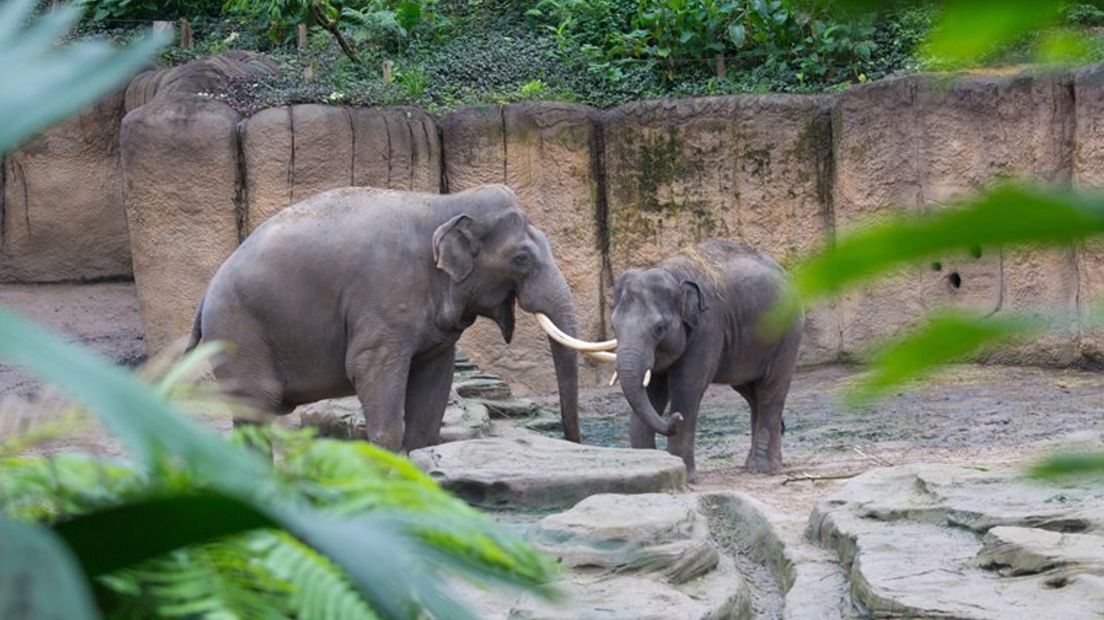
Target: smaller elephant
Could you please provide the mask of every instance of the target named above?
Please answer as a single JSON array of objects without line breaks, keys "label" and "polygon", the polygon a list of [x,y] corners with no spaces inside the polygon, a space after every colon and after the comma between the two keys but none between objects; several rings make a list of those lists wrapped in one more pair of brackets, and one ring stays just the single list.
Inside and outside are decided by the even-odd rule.
[{"label": "smaller elephant", "polygon": [[[773,472],[781,468],[781,444],[783,408],[796,364],[804,318],[801,310],[778,338],[765,338],[760,329],[760,320],[791,285],[783,269],[771,258],[741,244],[712,239],[649,268],[627,270],[615,281],[612,323],[617,338],[616,361],[623,392],[634,413],[630,420],[630,441],[633,448],[656,448],[655,433],[668,436],[668,452],[683,457],[690,481],[695,480],[694,442],[699,408],[704,392],[711,383],[729,384],[747,400],[751,411],[751,447],[744,466],[750,471]],[[670,402],[672,412],[668,421],[660,417]]]}]

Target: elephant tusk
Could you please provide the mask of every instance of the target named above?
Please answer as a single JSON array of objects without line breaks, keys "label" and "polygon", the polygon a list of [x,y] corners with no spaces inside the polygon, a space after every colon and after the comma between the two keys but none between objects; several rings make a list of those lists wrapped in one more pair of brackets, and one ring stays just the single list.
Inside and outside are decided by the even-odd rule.
[{"label": "elephant tusk", "polygon": [[607,352],[584,352],[584,355],[596,361],[614,363],[616,362],[616,354]]},{"label": "elephant tusk", "polygon": [[590,342],[578,339],[565,333],[556,326],[552,320],[542,313],[534,313],[542,329],[547,333],[550,338],[563,345],[582,352],[598,352],[611,351],[617,347],[617,340],[611,340],[600,342]]},{"label": "elephant tusk", "polygon": [[651,379],[651,370],[647,369],[645,372],[642,383],[643,387],[648,387]]},{"label": "elephant tusk", "polygon": [[618,374],[616,370],[615,369],[608,383],[610,387],[613,387],[616,383],[618,379]]}]

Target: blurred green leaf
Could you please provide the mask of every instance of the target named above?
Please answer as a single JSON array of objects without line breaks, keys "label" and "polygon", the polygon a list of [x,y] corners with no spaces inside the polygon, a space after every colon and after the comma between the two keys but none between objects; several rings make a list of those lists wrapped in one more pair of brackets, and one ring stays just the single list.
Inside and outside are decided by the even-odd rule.
[{"label": "blurred green leaf", "polygon": [[87,575],[96,576],[115,571],[178,548],[263,527],[276,527],[274,522],[247,503],[222,494],[207,492],[197,494],[149,499],[123,504],[70,518],[54,525],[53,530],[70,546]]},{"label": "blurred green leaf", "polygon": [[0,74],[0,109],[4,116],[4,123],[0,124],[0,152],[5,152],[44,128],[73,114],[97,100],[147,63],[167,40],[167,33],[143,38],[124,49],[114,49],[104,42],[84,42],[61,47],[55,45],[80,18],[80,8],[66,4],[28,26],[28,19],[35,4],[35,0],[9,0],[0,9],[0,65],[5,69]]},{"label": "blurred green leaf", "polygon": [[1064,245],[1080,241],[1087,237],[1104,233],[1104,201],[1087,195],[1058,191],[1044,191],[1007,184],[958,207],[950,207],[916,215],[900,215],[841,239],[833,246],[812,257],[796,269],[794,278],[799,292],[807,300],[839,292],[849,286],[907,264],[945,254],[976,252],[976,248],[985,248],[1007,244]]},{"label": "blurred green leaf", "polygon": [[[308,506],[276,501],[283,494],[270,466],[252,453],[235,448],[179,414],[149,386],[116,366],[7,311],[0,308],[0,355],[54,384],[87,407],[150,466],[154,468],[168,459],[185,464],[213,489],[245,502],[342,567],[373,607],[392,618],[409,618],[420,608],[437,618],[471,618],[470,611],[443,591],[437,568],[461,571],[463,578],[525,586],[535,591],[541,591],[532,576],[520,578],[486,562],[472,562],[468,550],[461,546],[441,550],[412,536],[407,513],[396,511],[356,518],[336,519]],[[452,531],[456,524],[441,517],[436,522],[428,516],[417,522],[423,539],[426,527],[441,534]],[[503,534],[487,535],[484,545],[512,540]],[[490,526],[471,519],[468,527],[492,531]],[[428,558],[447,559],[437,565],[426,563]],[[508,553],[511,547],[500,547],[498,551]]]},{"label": "blurred green leaf", "polygon": [[897,386],[920,378],[929,374],[941,365],[960,360],[986,346],[1020,337],[1041,327],[1039,322],[1020,317],[984,318],[956,312],[947,312],[930,317],[923,325],[879,352],[871,364],[871,369],[848,393],[851,402],[861,402],[880,395]]},{"label": "blurred green leaf", "polygon": [[1068,29],[1058,29],[1044,33],[1036,46],[1035,55],[1036,62],[1049,64],[1054,63],[1087,62],[1094,60],[1096,51],[1096,43],[1092,38],[1081,32]]},{"label": "blurred green leaf", "polygon": [[945,3],[935,27],[924,47],[924,52],[928,57],[956,64],[975,63],[1001,46],[1012,43],[1024,36],[1052,25],[1058,21],[1063,3],[1050,0],[959,0]]},{"label": "blurred green leaf", "polygon": [[1104,453],[1071,453],[1056,455],[1048,458],[1031,469],[1031,475],[1040,478],[1055,478],[1080,475],[1104,475]]},{"label": "blurred green leaf", "polygon": [[232,449],[210,431],[173,411],[172,407],[151,388],[117,366],[79,347],[69,344],[59,337],[5,309],[0,308],[0,356],[26,369],[40,378],[54,384],[76,402],[86,407],[147,466],[156,467],[163,459],[172,458],[193,467],[197,474],[214,482],[223,491],[251,496],[274,490],[264,484],[271,479],[268,466],[255,454]]},{"label": "blurred green leaf", "polygon": [[80,572],[78,563],[71,553],[54,533],[44,527],[19,523],[0,513],[0,618],[27,620],[47,619],[92,620],[99,618],[87,582]]}]

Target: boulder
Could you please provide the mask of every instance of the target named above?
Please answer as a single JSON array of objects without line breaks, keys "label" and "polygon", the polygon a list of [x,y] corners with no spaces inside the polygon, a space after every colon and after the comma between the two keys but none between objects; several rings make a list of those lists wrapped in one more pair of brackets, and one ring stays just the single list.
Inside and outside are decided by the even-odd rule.
[{"label": "boulder", "polygon": [[709,522],[702,512],[696,495],[647,494],[633,495],[593,495],[568,511],[546,517],[530,530],[529,537],[536,547],[560,559],[567,570],[561,583],[556,584],[565,597],[560,606],[525,596],[516,596],[506,601],[502,595],[477,598],[481,618],[568,618],[609,619],[620,618],[689,619],[752,617],[752,592],[731,558],[722,553],[712,540]]},{"label": "boulder", "polygon": [[276,60],[261,53],[238,50],[231,50],[219,54],[202,58],[174,67],[154,67],[135,76],[128,85],[125,94],[125,105],[127,113],[148,103],[160,96],[170,97],[203,93],[210,96],[215,96],[226,91],[232,79],[243,80],[277,72],[279,65]]},{"label": "boulder", "polygon": [[[603,160],[605,165],[608,243],[612,278],[628,267],[647,266],[703,239],[718,237],[742,241],[785,264],[821,247],[830,237],[833,226],[831,204],[831,150],[830,97],[771,95],[767,96],[734,96],[636,102],[615,108],[605,116]],[[831,305],[809,309],[801,354],[804,363],[834,360],[839,352],[839,324]],[[602,282],[608,311],[611,302],[612,280]]]},{"label": "boulder", "polygon": [[[356,397],[325,400],[303,406],[298,409],[302,425],[317,427],[321,436],[343,439],[362,439],[365,435],[365,424],[361,404]],[[462,441],[486,436],[490,433],[491,423],[487,408],[480,404],[462,399],[453,391],[445,411],[440,436],[441,442]]]},{"label": "boulder", "polygon": [[1048,584],[1057,587],[1071,576],[1083,574],[1104,577],[1104,536],[1074,533],[1064,533],[1044,529],[1008,526],[999,526],[989,529],[982,541],[982,547],[978,555],[979,562],[983,567],[995,569],[1003,575],[1010,576],[1035,575],[1048,572]]},{"label": "boulder", "polygon": [[[590,107],[561,103],[530,103],[496,107],[463,108],[441,119],[443,141],[446,146],[445,171],[447,189],[452,193],[487,183],[504,183],[516,192],[530,220],[548,236],[556,262],[572,288],[578,313],[578,333],[586,339],[603,339],[606,335],[599,281],[605,269],[602,257],[598,205],[597,112]],[[557,387],[547,338],[531,316],[519,316],[512,344],[503,343],[499,330],[491,321],[478,321],[463,335],[462,346],[482,368],[501,376],[523,392],[551,392]],[[591,362],[580,360],[580,384],[597,385],[607,370]]]},{"label": "boulder", "polygon": [[835,552],[850,576],[853,605],[864,615],[885,616],[977,618],[1050,617],[1059,612],[1065,617],[1096,617],[1104,607],[1104,580],[1101,576],[1100,552],[1104,541],[1104,497],[1093,483],[1049,485],[1023,479],[1017,473],[946,465],[914,465],[872,470],[848,482],[842,490],[818,502],[811,516],[809,533],[819,544]]},{"label": "boulder", "polygon": [[239,244],[240,196],[237,124],[241,117],[227,105],[206,97],[184,95],[161,97],[128,113],[122,122],[121,149],[125,188],[125,201],[138,295],[148,351],[154,353],[190,332],[196,308],[212,275]]},{"label": "boulder", "polygon": [[539,549],[555,555],[564,566],[596,568],[610,573],[641,572],[660,572],[669,583],[680,584],[712,571],[720,561],[720,555],[708,538],[708,520],[697,511],[697,498],[689,495],[678,496],[647,493],[627,496],[611,494],[593,495],[576,504],[571,510],[543,518],[530,535],[530,540]]},{"label": "boulder", "polygon": [[489,438],[455,442],[414,451],[409,456],[445,488],[475,505],[487,508],[552,508],[569,506],[588,496],[599,493],[645,493],[683,490],[686,484],[685,466],[679,458],[657,450],[640,450],[605,448],[582,445],[532,434],[509,438]]},{"label": "boulder", "polygon": [[[1021,74],[1013,75],[968,75],[951,79],[934,75],[920,75],[884,80],[841,93],[833,110],[834,176],[832,196],[837,232],[842,234],[887,213],[933,209],[967,196],[1005,177],[1027,177],[1060,187],[1070,182],[1074,119],[1072,87],[1065,76]],[[1057,332],[1030,343],[1004,349],[993,361],[1028,363],[1071,363],[1078,355],[1076,321],[1076,263],[1070,251],[991,250],[980,256],[968,252],[940,257],[928,265],[902,270],[888,279],[844,296],[839,303],[843,352],[862,355],[871,344],[914,324],[927,311],[943,306],[965,307],[980,313],[1011,311],[1034,313],[1058,312]]]},{"label": "boulder", "polygon": [[81,113],[42,132],[5,156],[0,174],[0,282],[52,282],[126,278],[132,275],[130,246],[124,209],[122,174],[119,162],[119,131],[124,112],[123,95],[121,91],[109,95]]}]

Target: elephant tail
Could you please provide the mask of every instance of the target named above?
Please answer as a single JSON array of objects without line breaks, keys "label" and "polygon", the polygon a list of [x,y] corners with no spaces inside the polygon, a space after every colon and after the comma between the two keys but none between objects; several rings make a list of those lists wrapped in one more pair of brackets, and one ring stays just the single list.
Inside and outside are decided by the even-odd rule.
[{"label": "elephant tail", "polygon": [[184,350],[185,353],[192,351],[197,347],[202,337],[201,318],[205,299],[205,295],[201,299],[197,307],[190,336]]}]

